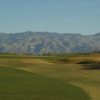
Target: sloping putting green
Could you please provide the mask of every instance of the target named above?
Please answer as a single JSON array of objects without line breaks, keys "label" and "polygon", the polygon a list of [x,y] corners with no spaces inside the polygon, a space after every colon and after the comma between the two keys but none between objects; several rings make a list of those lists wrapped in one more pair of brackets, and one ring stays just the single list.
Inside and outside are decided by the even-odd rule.
[{"label": "sloping putting green", "polygon": [[79,88],[69,84],[67,84],[58,80],[48,78],[34,74],[29,73],[19,70],[8,68],[1,68],[0,66],[0,100],[90,100],[90,97],[84,91]]}]

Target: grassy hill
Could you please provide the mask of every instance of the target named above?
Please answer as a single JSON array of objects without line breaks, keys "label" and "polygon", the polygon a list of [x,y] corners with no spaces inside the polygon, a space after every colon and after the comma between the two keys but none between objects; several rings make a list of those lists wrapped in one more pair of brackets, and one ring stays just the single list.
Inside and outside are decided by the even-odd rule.
[{"label": "grassy hill", "polygon": [[79,88],[74,86],[67,83],[62,82],[58,80],[52,79],[37,75],[38,74],[33,74],[18,70],[9,68],[5,68],[4,67],[0,68],[0,100],[31,100],[90,100],[87,94]]},{"label": "grassy hill", "polygon": [[30,99],[41,100],[100,100],[100,94],[99,96],[100,90],[100,77],[99,79],[100,73],[100,63],[100,54],[97,54],[93,53],[91,54],[73,54],[59,55],[45,56],[21,55],[17,55],[11,54],[13,55],[5,54],[1,54],[0,57],[0,100],[22,100],[22,99],[26,100]]}]

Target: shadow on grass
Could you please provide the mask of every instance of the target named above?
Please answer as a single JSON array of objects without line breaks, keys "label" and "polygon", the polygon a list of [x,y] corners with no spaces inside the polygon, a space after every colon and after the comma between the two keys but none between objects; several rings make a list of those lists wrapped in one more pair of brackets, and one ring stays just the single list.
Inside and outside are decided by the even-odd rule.
[{"label": "shadow on grass", "polygon": [[85,60],[80,62],[77,64],[82,64],[83,65],[83,69],[86,70],[100,70],[100,62],[93,61],[89,60]]},{"label": "shadow on grass", "polygon": [[58,63],[65,64],[69,63],[69,60],[67,59],[60,59],[56,62]]},{"label": "shadow on grass", "polygon": [[85,64],[83,69],[88,70],[100,70],[100,63],[97,63],[93,64]]},{"label": "shadow on grass", "polygon": [[77,63],[78,64],[94,64],[96,62],[89,60],[84,60]]}]

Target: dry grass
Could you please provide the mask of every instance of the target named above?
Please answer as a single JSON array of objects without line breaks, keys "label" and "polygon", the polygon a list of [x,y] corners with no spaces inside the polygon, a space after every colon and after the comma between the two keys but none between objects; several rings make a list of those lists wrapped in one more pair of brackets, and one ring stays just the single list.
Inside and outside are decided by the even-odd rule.
[{"label": "dry grass", "polygon": [[20,69],[33,73],[35,73],[48,77],[55,78],[61,80],[65,82],[68,82],[74,85],[78,86],[82,88],[90,94],[90,95],[93,99],[94,100],[100,100],[100,80],[99,75],[100,77],[100,72],[97,70],[83,70],[82,68],[83,66],[76,64],[67,64],[69,65],[64,65],[48,66],[43,65],[32,67],[32,66],[29,68],[25,67]]},{"label": "dry grass", "polygon": [[43,60],[39,59],[23,59],[19,62],[21,63],[31,65],[29,64],[33,65],[31,64],[35,65],[39,65],[37,64],[41,65],[40,64],[52,65],[53,63]]},{"label": "dry grass", "polygon": [[[68,58],[66,57],[66,63],[64,59],[64,63],[57,63],[56,59],[55,59],[52,64],[51,61],[47,60],[49,58],[42,59],[41,57],[37,59],[37,56],[36,58],[28,57],[28,58],[26,57],[14,59],[13,58],[7,59],[9,58],[0,58],[0,65],[5,66],[5,67],[8,66],[16,68],[33,73],[39,74],[46,77],[57,78],[55,79],[61,80],[65,82],[68,82],[74,85],[78,86],[82,88],[89,93],[93,100],[100,100],[100,70],[84,70],[84,66],[85,67],[88,65],[86,64],[77,64],[80,62],[85,61],[89,61],[100,62],[100,54],[92,54],[90,55],[80,55],[72,56]],[[52,57],[51,59],[53,59]]]}]

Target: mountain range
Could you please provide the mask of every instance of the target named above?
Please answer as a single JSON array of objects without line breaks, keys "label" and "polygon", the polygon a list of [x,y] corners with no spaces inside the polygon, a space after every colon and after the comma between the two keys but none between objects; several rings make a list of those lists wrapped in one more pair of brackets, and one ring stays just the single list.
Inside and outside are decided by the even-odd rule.
[{"label": "mountain range", "polygon": [[0,53],[9,53],[26,54],[41,54],[58,53],[62,53],[79,52],[85,52],[100,51],[100,33],[98,33],[91,35],[84,35],[72,33],[62,33],[62,34],[54,32],[36,32],[26,31],[28,32],[14,33],[0,33]]}]

